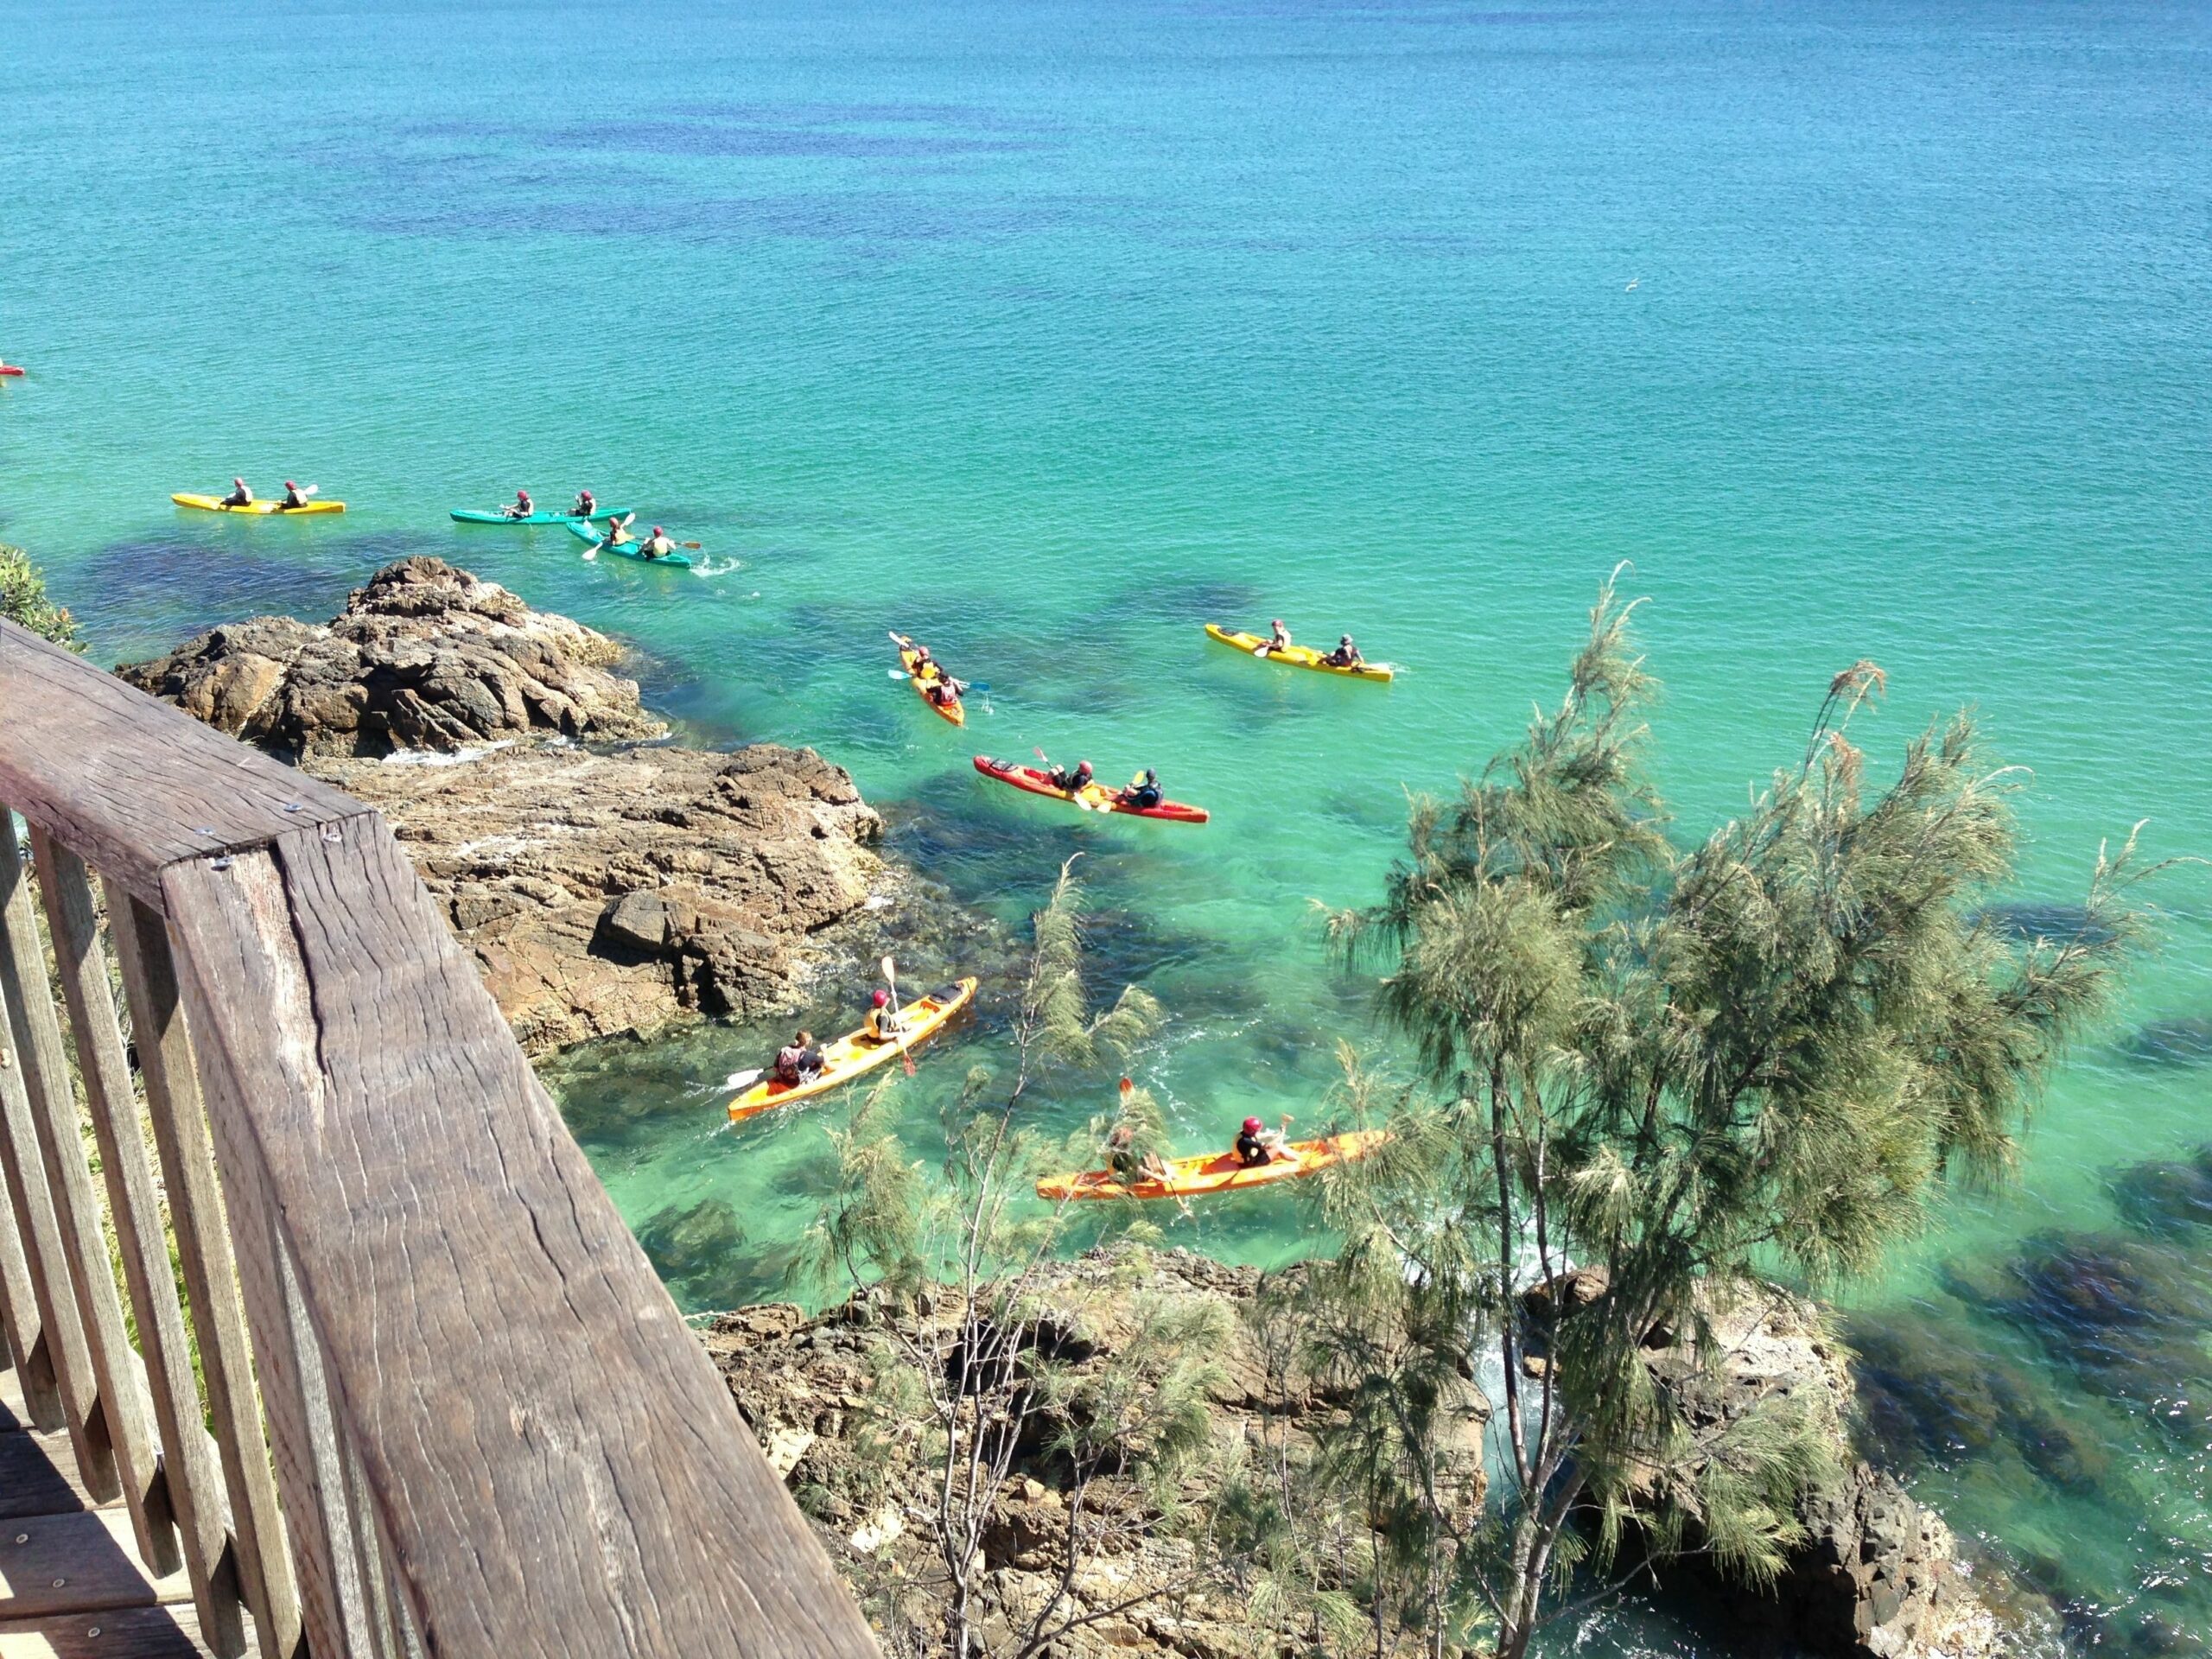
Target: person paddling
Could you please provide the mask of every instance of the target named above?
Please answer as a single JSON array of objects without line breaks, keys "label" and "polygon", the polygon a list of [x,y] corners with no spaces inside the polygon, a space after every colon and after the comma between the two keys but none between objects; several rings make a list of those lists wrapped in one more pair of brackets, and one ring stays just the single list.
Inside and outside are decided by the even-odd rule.
[{"label": "person paddling", "polygon": [[618,547],[629,544],[635,540],[628,528],[635,514],[628,514],[618,518],[609,520],[604,545]]},{"label": "person paddling", "polygon": [[802,1028],[795,1035],[793,1041],[778,1052],[772,1067],[776,1078],[788,1086],[798,1087],[819,1077],[823,1068],[823,1055],[815,1046],[811,1032]]},{"label": "person paddling", "polygon": [[518,488],[515,501],[505,509],[505,516],[512,519],[526,518],[534,515],[535,510],[534,501],[526,489]]},{"label": "person paddling", "polygon": [[906,1022],[903,1015],[892,1006],[888,991],[880,988],[872,994],[870,1010],[864,1025],[865,1034],[870,1040],[880,1044],[896,1042],[906,1033]]},{"label": "person paddling", "polygon": [[1157,809],[1164,798],[1154,769],[1147,767],[1139,773],[1129,785],[1118,791],[1117,799],[1120,804],[1142,810]]},{"label": "person paddling", "polygon": [[1147,1180],[1166,1184],[1173,1180],[1173,1174],[1157,1152],[1141,1147],[1135,1127],[1127,1122],[1116,1124],[1107,1135],[1105,1146],[1108,1166],[1117,1181],[1127,1186]]},{"label": "person paddling", "polygon": [[301,486],[287,478],[284,481],[284,492],[279,505],[280,510],[289,511],[306,507],[309,503],[309,499],[317,491],[317,486]]},{"label": "person paddling", "polygon": [[237,508],[251,505],[254,501],[253,493],[242,477],[234,477],[232,492],[221,499],[220,505],[226,507]]},{"label": "person paddling", "polygon": [[595,496],[588,489],[579,489],[572,511],[572,516],[582,519],[588,519],[595,516],[597,509]]},{"label": "person paddling", "polygon": [[650,536],[641,543],[639,550],[644,557],[650,560],[668,557],[675,552],[677,544],[665,533],[661,525],[652,525]]},{"label": "person paddling", "polygon": [[1328,666],[1338,668],[1353,668],[1363,665],[1363,658],[1350,634],[1344,634],[1335,649],[1321,657],[1320,661]]},{"label": "person paddling", "polygon": [[1081,760],[1072,772],[1063,766],[1053,766],[1048,769],[1047,777],[1054,787],[1066,791],[1072,795],[1078,795],[1093,782],[1095,774],[1092,763],[1086,760]]},{"label": "person paddling", "polygon": [[1274,619],[1270,623],[1271,632],[1270,638],[1254,649],[1253,655],[1265,657],[1274,652],[1289,649],[1293,644],[1292,637],[1281,619]]},{"label": "person paddling", "polygon": [[[1235,1143],[1235,1154],[1245,1167],[1257,1167],[1278,1161],[1299,1163],[1299,1154],[1292,1147],[1283,1129],[1269,1131],[1257,1116],[1246,1117]],[[1283,1122],[1286,1128],[1290,1120],[1286,1113]]]}]

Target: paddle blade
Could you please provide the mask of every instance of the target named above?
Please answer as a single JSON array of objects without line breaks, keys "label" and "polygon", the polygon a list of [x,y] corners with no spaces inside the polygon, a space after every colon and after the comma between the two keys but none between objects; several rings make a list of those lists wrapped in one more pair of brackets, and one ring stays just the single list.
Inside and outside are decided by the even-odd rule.
[{"label": "paddle blade", "polygon": [[741,1090],[750,1087],[759,1080],[764,1073],[765,1067],[731,1073],[725,1080],[722,1087],[728,1090]]}]

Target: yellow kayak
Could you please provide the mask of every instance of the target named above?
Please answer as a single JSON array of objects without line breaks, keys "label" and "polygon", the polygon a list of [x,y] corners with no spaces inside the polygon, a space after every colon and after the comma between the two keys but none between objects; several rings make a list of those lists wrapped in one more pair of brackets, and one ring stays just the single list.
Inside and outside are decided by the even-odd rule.
[{"label": "yellow kayak", "polygon": [[823,1046],[823,1071],[811,1081],[792,1086],[770,1075],[728,1102],[728,1115],[733,1122],[844,1086],[931,1038],[973,999],[979,981],[969,976],[945,989],[905,1004],[901,1010],[906,1033],[893,1042],[878,1042],[865,1036],[865,1027]]},{"label": "yellow kayak", "polygon": [[275,500],[257,500],[242,506],[228,505],[219,497],[193,493],[173,493],[171,500],[182,506],[214,512],[259,515],[301,516],[344,512],[345,503],[334,500],[311,499],[301,506],[286,509]]},{"label": "yellow kayak", "polygon": [[[1305,646],[1294,645],[1281,650],[1269,650],[1262,660],[1354,678],[1390,682],[1395,671],[1389,664],[1368,663],[1345,668],[1323,661],[1324,654]],[[1205,625],[1205,632],[1211,639],[1250,655],[1266,642],[1260,637],[1245,632],[1233,632],[1211,623]]]},{"label": "yellow kayak", "polygon": [[1126,1185],[1109,1170],[1096,1170],[1046,1178],[1037,1184],[1037,1196],[1047,1199],[1176,1198],[1214,1194],[1305,1177],[1340,1163],[1356,1160],[1373,1152],[1390,1137],[1384,1130],[1361,1130],[1291,1144],[1296,1160],[1277,1156],[1262,1166],[1246,1166],[1234,1152],[1167,1160],[1170,1180],[1144,1179]]}]

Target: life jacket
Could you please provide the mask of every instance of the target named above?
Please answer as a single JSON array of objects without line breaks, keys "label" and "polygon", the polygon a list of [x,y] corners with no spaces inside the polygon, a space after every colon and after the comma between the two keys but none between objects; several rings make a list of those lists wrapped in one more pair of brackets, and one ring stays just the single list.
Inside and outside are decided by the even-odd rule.
[{"label": "life jacket", "polygon": [[1245,1166],[1256,1166],[1264,1165],[1270,1161],[1272,1156],[1266,1146],[1256,1135],[1248,1133],[1240,1133],[1235,1144],[1235,1149]]},{"label": "life jacket", "polygon": [[799,1082],[808,1052],[794,1044],[780,1049],[776,1055],[773,1068],[779,1078],[787,1083]]}]

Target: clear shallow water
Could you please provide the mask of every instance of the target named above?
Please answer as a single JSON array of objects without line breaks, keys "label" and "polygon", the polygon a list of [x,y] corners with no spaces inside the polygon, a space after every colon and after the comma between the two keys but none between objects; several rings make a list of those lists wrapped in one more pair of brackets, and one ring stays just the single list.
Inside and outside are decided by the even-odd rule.
[{"label": "clear shallow water", "polygon": [[[650,695],[709,738],[810,741],[853,769],[911,855],[960,896],[1017,921],[1071,850],[1087,853],[1103,971],[1141,975],[1179,1018],[1141,1067],[1197,1142],[1251,1109],[1310,1110],[1361,1004],[1325,973],[1306,904],[1368,899],[1398,839],[1404,789],[1446,788],[1553,696],[1595,582],[1630,558],[1652,666],[1668,681],[1656,760],[1687,831],[1700,831],[1795,752],[1829,674],[1863,655],[1890,671],[1891,703],[1865,734],[1891,750],[1933,712],[1975,701],[2006,758],[2031,765],[2023,900],[2070,902],[2101,839],[2146,816],[2156,852],[2212,851],[2208,539],[2212,16],[2203,6],[1039,5],[928,5],[500,8],[0,7],[0,353],[34,375],[0,385],[0,536],[32,547],[110,658],[146,652],[208,622],[264,609],[323,616],[376,564],[415,550],[444,555],[645,648]],[[2075,1643],[2188,1652],[2212,1637],[2204,1415],[2205,1231],[2182,1223],[2148,1258],[2111,1197],[2116,1170],[2208,1141],[2206,1044],[2137,1041],[2139,1025],[2212,1019],[2212,880],[2184,869],[2160,887],[2173,921],[2111,1034],[2073,1064],[2037,1119],[2017,1192],[1961,1199],[1880,1284],[1854,1287],[1888,1444],[1961,1528],[1996,1541],[2066,1605]],[[761,1034],[716,1031],[575,1061],[555,1079],[594,1161],[695,1305],[771,1288],[807,1215],[823,1113],[728,1134],[711,1084],[757,1058]],[[567,535],[451,526],[445,509],[589,485],[708,544],[720,576],[582,564]],[[1072,820],[975,779],[966,755],[1039,746],[1118,774],[1148,761],[1217,817],[1207,830]],[[1344,628],[1411,671],[1389,690],[1262,670],[1204,641],[1199,623],[1281,615],[1308,639]],[[343,520],[235,523],[175,512],[165,497],[245,472],[265,491],[288,473],[352,504]],[[963,739],[885,678],[891,625],[995,689]],[[1259,1199],[1193,1224],[1206,1248],[1261,1261],[1299,1249],[1297,1205]],[[922,1070],[911,1120],[995,1045],[988,1017]],[[1600,1652],[1685,1649],[1669,1627],[1610,1622],[1581,1640]],[[2096,1274],[2086,1234],[2137,1251]],[[1096,1103],[1071,1089],[1047,1113],[1072,1126]]]}]

